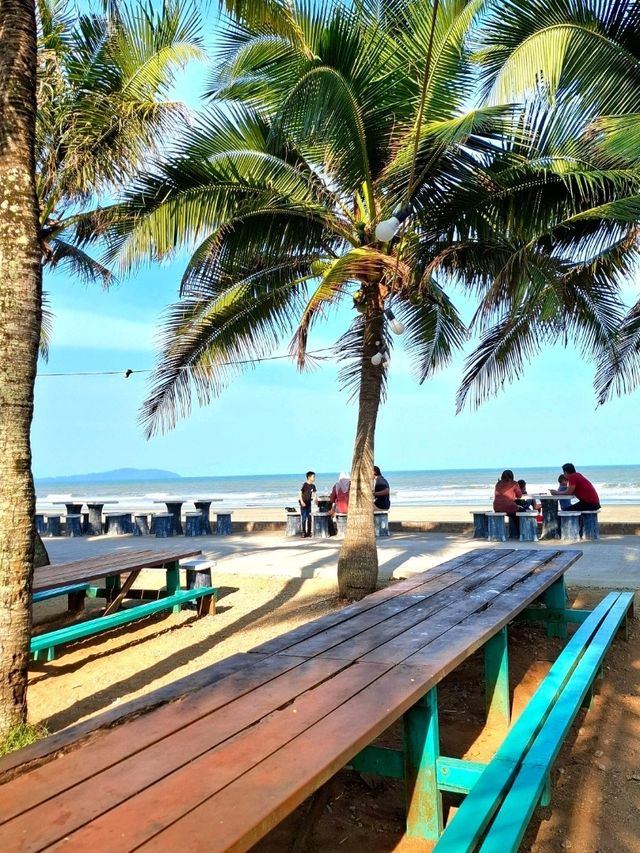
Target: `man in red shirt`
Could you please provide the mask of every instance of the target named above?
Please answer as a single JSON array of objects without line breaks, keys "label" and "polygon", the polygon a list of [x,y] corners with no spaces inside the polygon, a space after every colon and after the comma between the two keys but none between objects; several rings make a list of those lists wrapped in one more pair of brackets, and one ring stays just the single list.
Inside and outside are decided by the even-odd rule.
[{"label": "man in red shirt", "polygon": [[[601,509],[598,494],[592,483],[580,473],[576,472],[575,466],[571,463],[567,463],[562,466],[563,471],[566,476],[568,488],[562,495],[572,495],[578,498],[578,502],[571,505],[571,511],[592,511]],[[551,494],[559,494],[558,490],[551,490]]]}]

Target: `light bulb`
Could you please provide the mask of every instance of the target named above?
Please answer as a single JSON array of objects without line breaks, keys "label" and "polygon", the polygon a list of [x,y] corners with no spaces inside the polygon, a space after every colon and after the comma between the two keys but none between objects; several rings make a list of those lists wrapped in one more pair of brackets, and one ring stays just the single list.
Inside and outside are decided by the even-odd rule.
[{"label": "light bulb", "polygon": [[389,242],[396,234],[400,227],[400,220],[394,215],[389,218],[389,219],[381,221],[376,225],[375,232],[375,237],[378,242]]},{"label": "light bulb", "polygon": [[383,359],[383,354],[380,352],[376,352],[371,358],[371,362],[373,366],[378,366],[382,363]]},{"label": "light bulb", "polygon": [[397,335],[401,335],[405,330],[405,326],[401,322],[397,320],[394,314],[391,309],[386,309],[384,313],[388,319],[392,331]]}]

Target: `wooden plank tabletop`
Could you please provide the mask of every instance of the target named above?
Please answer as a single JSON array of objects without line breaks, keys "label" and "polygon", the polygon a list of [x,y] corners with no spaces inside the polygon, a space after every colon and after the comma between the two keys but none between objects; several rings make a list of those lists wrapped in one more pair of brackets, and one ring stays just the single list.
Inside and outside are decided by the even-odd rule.
[{"label": "wooden plank tabletop", "polygon": [[126,573],[145,568],[159,568],[170,562],[201,554],[201,550],[195,548],[174,550],[168,548],[164,550],[125,550],[74,561],[50,565],[34,570],[33,592],[42,591],[77,582],[88,581],[122,573]]},{"label": "wooden plank tabletop", "polygon": [[245,851],[384,730],[431,688],[544,591],[577,560],[581,552],[479,549],[292,631],[237,658],[235,666],[218,681],[110,730],[102,730],[68,751],[0,786],[0,848],[10,850],[174,850],[187,845],[190,851]]}]

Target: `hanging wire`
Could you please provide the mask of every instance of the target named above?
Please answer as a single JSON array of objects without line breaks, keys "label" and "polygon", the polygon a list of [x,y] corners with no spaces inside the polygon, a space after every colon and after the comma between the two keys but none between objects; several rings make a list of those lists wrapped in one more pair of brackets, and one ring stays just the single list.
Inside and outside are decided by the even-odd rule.
[{"label": "hanging wire", "polygon": [[[87,376],[120,375],[128,379],[129,375],[153,372],[151,367],[146,369],[137,369],[94,371],[78,371],[38,373],[38,377]],[[285,359],[291,359],[291,355],[276,355],[251,359],[223,362],[222,361],[221,366],[229,366],[253,364]],[[332,358],[334,353],[333,347],[326,347],[311,351],[307,354],[319,360],[328,360]],[[182,369],[190,369],[186,367]]]}]

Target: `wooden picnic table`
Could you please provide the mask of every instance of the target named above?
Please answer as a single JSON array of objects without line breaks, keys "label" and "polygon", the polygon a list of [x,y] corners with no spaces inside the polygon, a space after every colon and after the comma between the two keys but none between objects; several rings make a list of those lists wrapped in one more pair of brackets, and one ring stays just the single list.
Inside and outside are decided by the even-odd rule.
[{"label": "wooden picnic table", "polygon": [[[394,722],[403,716],[407,746],[404,763],[408,803],[408,833],[436,840],[442,827],[441,790],[468,791],[483,766],[439,756],[436,685],[472,653],[484,646],[489,718],[506,727],[510,718],[506,625],[542,597],[548,607],[548,631],[561,637],[566,628],[564,573],[582,555],[580,551],[518,550],[479,548],[379,591],[354,604],[299,627],[195,675],[193,690],[182,680],[180,697],[112,728],[98,730],[90,737],[56,735],[24,750],[24,759],[37,758],[39,765],[0,785],[0,847],[4,850],[135,850],[245,851],[346,764],[370,770],[380,758],[370,744]],[[0,761],[0,771],[17,768],[19,754]]]},{"label": "wooden picnic table", "polygon": [[[190,549],[176,550],[140,550],[120,551],[70,562],[53,564],[34,570],[33,593],[105,578],[109,589],[109,604],[103,615],[108,615],[118,608],[142,569],[164,568],[167,574],[167,584],[176,586],[173,578],[178,560],[201,554],[200,549]],[[120,586],[119,577],[124,574],[128,576]],[[116,579],[115,583],[109,583],[109,579]]]}]

